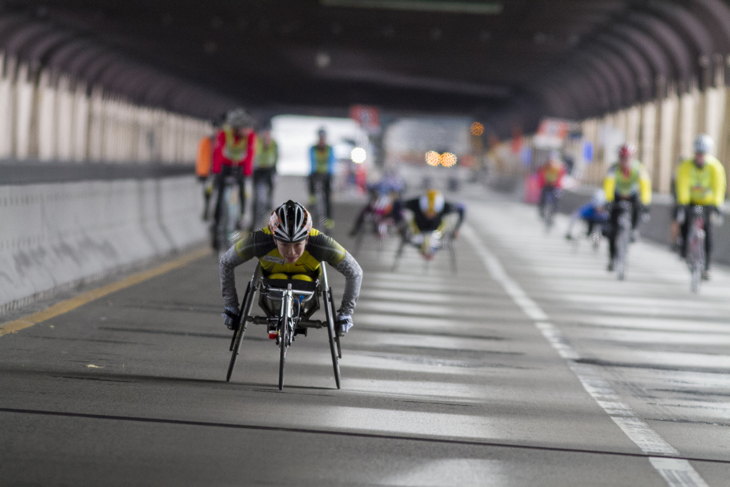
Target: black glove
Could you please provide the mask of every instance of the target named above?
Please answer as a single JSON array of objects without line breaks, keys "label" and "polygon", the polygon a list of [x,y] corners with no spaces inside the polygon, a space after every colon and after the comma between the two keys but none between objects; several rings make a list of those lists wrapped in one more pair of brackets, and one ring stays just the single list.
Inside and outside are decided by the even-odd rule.
[{"label": "black glove", "polygon": [[237,327],[239,322],[238,309],[232,307],[226,306],[222,315],[224,319],[224,324],[228,329],[233,330]]}]

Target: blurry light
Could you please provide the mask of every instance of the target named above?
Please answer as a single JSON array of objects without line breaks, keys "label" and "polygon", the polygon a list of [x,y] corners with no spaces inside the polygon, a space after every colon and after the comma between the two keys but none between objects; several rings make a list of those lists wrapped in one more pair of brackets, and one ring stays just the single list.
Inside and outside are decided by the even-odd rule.
[{"label": "blurry light", "polygon": [[446,152],[441,155],[440,159],[441,165],[448,168],[453,166],[456,165],[457,161],[457,157],[454,153]]},{"label": "blurry light", "polygon": [[325,68],[329,66],[331,62],[331,60],[330,55],[325,52],[321,51],[316,54],[315,61],[315,63],[318,68]]},{"label": "blurry light", "polygon": [[425,160],[428,165],[433,166],[438,166],[440,162],[441,157],[439,153],[435,151],[428,151],[425,155]]},{"label": "blurry light", "polygon": [[367,154],[364,148],[359,147],[355,147],[351,152],[350,156],[352,161],[357,164],[361,164],[364,163],[367,157]]},{"label": "blurry light", "polygon": [[480,136],[484,134],[484,125],[478,122],[473,122],[470,127],[470,131],[471,135],[476,136]]}]

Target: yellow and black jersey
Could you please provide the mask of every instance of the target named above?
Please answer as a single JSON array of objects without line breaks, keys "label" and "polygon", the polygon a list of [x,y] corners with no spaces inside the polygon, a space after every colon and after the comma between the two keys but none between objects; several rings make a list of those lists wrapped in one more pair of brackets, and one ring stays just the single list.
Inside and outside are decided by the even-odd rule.
[{"label": "yellow and black jersey", "polygon": [[332,238],[314,229],[310,230],[308,240],[303,255],[294,263],[286,263],[277,248],[271,232],[267,227],[249,235],[249,237],[241,240],[234,245],[235,251],[242,260],[246,261],[254,257],[258,259],[265,276],[276,273],[283,273],[288,275],[299,274],[306,274],[313,278],[317,276],[321,262],[326,262],[335,268],[345,257],[347,251]]},{"label": "yellow and black jersey", "polygon": [[232,246],[221,258],[219,264],[221,287],[225,307],[238,307],[238,301],[235,285],[234,271],[235,267],[257,257],[265,278],[274,274],[281,274],[298,279],[302,276],[308,276],[313,280],[318,277],[321,262],[326,262],[346,277],[346,282],[339,313],[352,314],[358,297],[362,279],[362,269],[354,258],[337,241],[315,229],[310,230],[304,253],[295,263],[287,263],[278,251],[271,232],[267,227],[252,233]]}]

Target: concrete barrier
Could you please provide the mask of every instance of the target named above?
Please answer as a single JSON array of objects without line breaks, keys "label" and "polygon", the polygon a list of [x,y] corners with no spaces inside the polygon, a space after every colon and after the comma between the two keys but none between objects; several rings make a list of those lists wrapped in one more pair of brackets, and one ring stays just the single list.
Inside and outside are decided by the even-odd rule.
[{"label": "concrete barrier", "polygon": [[67,288],[100,278],[152,258],[162,256],[205,241],[207,229],[201,220],[202,200],[199,183],[191,176],[172,177],[0,186],[0,313],[5,313]]}]

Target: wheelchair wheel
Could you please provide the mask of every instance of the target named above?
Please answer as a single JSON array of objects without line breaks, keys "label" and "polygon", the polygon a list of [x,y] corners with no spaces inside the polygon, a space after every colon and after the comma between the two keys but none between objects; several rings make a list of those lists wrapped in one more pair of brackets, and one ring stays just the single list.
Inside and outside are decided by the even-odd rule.
[{"label": "wheelchair wheel", "polygon": [[232,352],[226,377],[226,381],[229,382],[236,362],[245,333],[249,314],[253,303],[256,290],[256,282],[259,272],[259,268],[257,267],[253,277],[249,282],[246,289],[239,312],[239,322],[234,333],[229,349]]},{"label": "wheelchair wheel", "polygon": [[229,382],[236,362],[245,333],[247,320],[247,316],[250,311],[253,295],[252,286],[249,281],[239,312],[239,321],[233,336],[229,349],[232,352],[226,377],[226,381]]},{"label": "wheelchair wheel", "polygon": [[322,264],[321,271],[322,282],[321,285],[321,290],[327,325],[329,345],[331,354],[334,375],[337,389],[341,389],[341,376],[339,364],[339,359],[342,357],[340,341],[335,326],[335,309],[332,295],[332,291],[328,284],[327,274],[325,264]]},{"label": "wheelchair wheel", "polygon": [[279,325],[280,334],[279,339],[280,355],[280,359],[278,381],[278,389],[283,390],[284,370],[286,360],[287,344],[287,328],[286,319],[281,319]]},{"label": "wheelchair wheel", "polygon": [[279,390],[283,390],[284,372],[287,350],[291,343],[294,330],[292,314],[292,308],[291,293],[284,295],[281,306],[282,306],[282,315],[279,322],[279,335],[280,361],[278,383]]},{"label": "wheelchair wheel", "polygon": [[457,274],[457,264],[456,253],[453,242],[453,239],[449,238],[448,245],[447,243],[449,253],[452,272],[453,274]]},{"label": "wheelchair wheel", "polygon": [[333,367],[333,371],[337,389],[341,389],[341,377],[339,363],[339,358],[341,358],[341,351],[339,338],[335,329],[334,314],[334,309],[332,305],[331,289],[323,291],[325,312],[327,323],[327,327],[329,343]]}]

